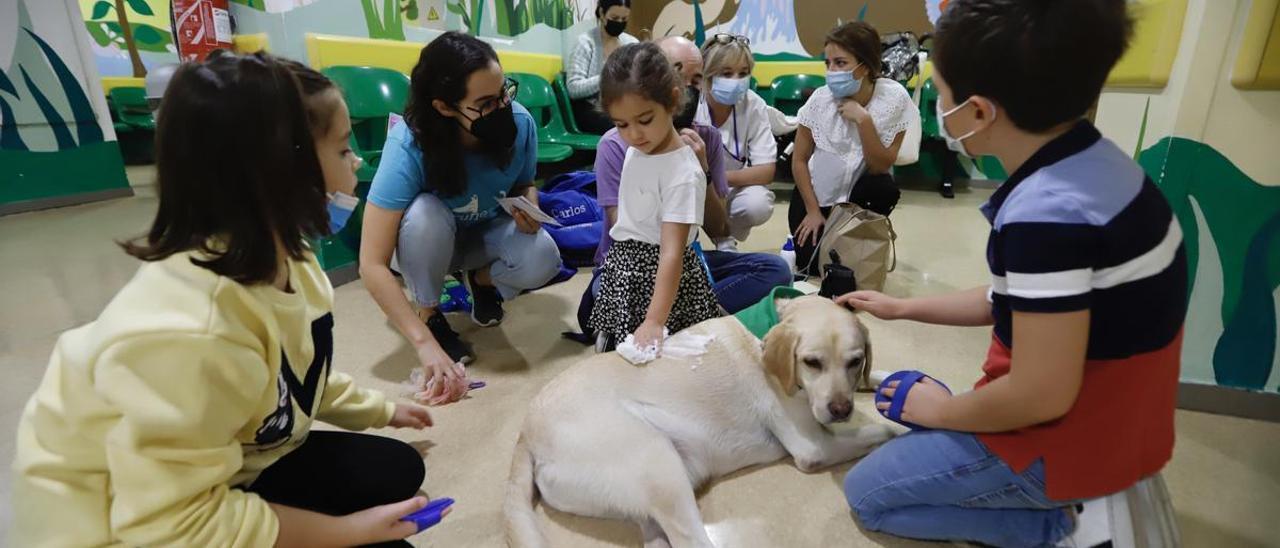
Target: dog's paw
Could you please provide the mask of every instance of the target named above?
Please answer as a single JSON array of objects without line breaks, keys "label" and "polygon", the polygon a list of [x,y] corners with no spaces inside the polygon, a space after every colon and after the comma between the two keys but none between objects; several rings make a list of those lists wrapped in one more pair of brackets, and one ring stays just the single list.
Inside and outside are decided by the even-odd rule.
[{"label": "dog's paw", "polygon": [[795,466],[802,472],[808,474],[814,473],[819,471],[825,467],[825,463],[818,459],[798,457],[795,457]]},{"label": "dog's paw", "polygon": [[899,435],[900,429],[888,424],[870,424],[860,428],[858,434],[859,438],[864,439],[870,449],[883,444]]},{"label": "dog's paw", "polygon": [[884,370],[872,370],[869,374],[869,378],[874,388],[878,388],[881,383],[892,373]]}]

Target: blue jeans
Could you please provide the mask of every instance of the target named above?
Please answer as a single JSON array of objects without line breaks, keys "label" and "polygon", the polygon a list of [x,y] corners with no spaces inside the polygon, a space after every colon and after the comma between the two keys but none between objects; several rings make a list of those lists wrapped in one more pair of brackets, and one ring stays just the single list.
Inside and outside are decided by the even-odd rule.
[{"label": "blue jeans", "polygon": [[525,290],[541,287],[559,273],[560,255],[554,241],[544,229],[534,234],[526,234],[517,230],[513,219],[503,215],[489,221],[470,226],[458,226],[452,211],[436,196],[425,193],[418,195],[403,214],[395,256],[398,268],[418,305],[425,308],[433,308],[438,305],[445,277],[451,272],[488,267],[494,285],[505,300],[510,300]]},{"label": "blue jeans", "polygon": [[909,433],[892,440],[874,451],[854,466],[845,478],[844,489],[850,507],[866,529],[909,538],[940,541],[968,541],[1002,547],[1041,546],[1052,545],[1072,532],[1073,520],[1067,508],[1071,502],[1050,500],[1045,494],[1043,462],[1037,461],[1021,473],[1015,472],[971,434],[932,430]]},{"label": "blue jeans", "polygon": [[778,286],[791,284],[792,278],[791,270],[787,262],[777,255],[765,253],[747,253],[725,252],[708,250],[703,253],[714,279],[713,290],[719,303],[726,311],[732,314],[758,302]]},{"label": "blue jeans", "polygon": [[[719,303],[728,313],[732,314],[758,302],[778,286],[791,284],[792,278],[790,267],[780,256],[764,253],[744,253],[713,251],[704,251],[704,256],[714,279],[713,290]],[[589,294],[593,301],[599,290],[600,271],[598,267],[593,273]],[[591,310],[587,307],[587,315]]]}]

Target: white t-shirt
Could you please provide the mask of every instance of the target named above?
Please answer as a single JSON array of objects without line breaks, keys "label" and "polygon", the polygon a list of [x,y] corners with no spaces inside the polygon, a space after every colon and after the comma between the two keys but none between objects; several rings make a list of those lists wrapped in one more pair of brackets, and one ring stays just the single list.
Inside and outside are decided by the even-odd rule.
[{"label": "white t-shirt", "polygon": [[[777,156],[776,142],[772,132],[766,103],[756,92],[749,90],[733,107],[731,115],[718,128],[721,132],[725,170],[730,171],[749,167],[775,163]],[[700,102],[694,120],[708,126],[713,126],[709,107],[704,96]]]},{"label": "white t-shirt", "polygon": [[[812,184],[820,206],[825,207],[846,201],[853,186],[865,169],[865,158],[858,129],[854,123],[841,117],[838,111],[839,103],[826,85],[815,91],[797,114],[798,123],[808,128],[813,135],[815,150],[809,162]],[[866,108],[874,124],[883,146],[888,147],[899,133],[906,131],[912,117],[919,117],[919,112],[906,89],[893,79],[878,78],[872,97]]]},{"label": "white t-shirt", "polygon": [[635,240],[657,245],[661,244],[661,225],[665,222],[695,225],[690,231],[688,245],[697,239],[697,228],[702,224],[706,193],[706,176],[694,152],[686,145],[675,150],[651,156],[631,147],[627,150],[620,178],[617,214],[617,221],[608,233],[614,241]]}]

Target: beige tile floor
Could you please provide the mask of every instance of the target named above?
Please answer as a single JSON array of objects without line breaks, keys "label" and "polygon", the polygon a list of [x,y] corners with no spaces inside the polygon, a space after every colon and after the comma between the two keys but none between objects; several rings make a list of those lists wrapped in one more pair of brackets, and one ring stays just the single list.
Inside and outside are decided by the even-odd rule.
[{"label": "beige tile floor", "polygon": [[[575,324],[574,311],[586,279],[582,274],[568,282],[509,302],[506,322],[499,328],[480,330],[459,316],[453,323],[476,344],[480,358],[471,370],[490,384],[471,399],[433,411],[438,425],[428,433],[385,433],[415,443],[425,454],[428,471],[424,489],[433,496],[453,496],[459,501],[448,521],[413,540],[420,546],[502,546],[500,510],[511,449],[528,400],[560,371],[589,353],[585,348],[561,339],[559,333]],[[12,460],[14,423],[41,374],[59,332],[91,320],[137,267],[111,242],[139,233],[147,224],[156,204],[149,168],[132,168],[131,175],[140,192],[133,198],[0,218],[0,416],[0,530],[10,515],[8,464]],[[1179,411],[1177,449],[1165,475],[1173,495],[1185,546],[1280,546],[1274,520],[1280,515],[1280,425]],[[699,501],[708,530],[720,546],[751,547],[907,546],[913,543],[862,531],[851,519],[839,487],[847,465],[813,475],[802,474],[785,461],[738,473],[705,489]],[[984,282],[983,252],[987,226],[975,209],[991,191],[964,190],[951,202],[923,188],[906,191],[894,219],[898,235],[898,270],[889,277],[887,291],[900,295],[923,295],[976,286]],[[336,366],[357,376],[365,385],[398,394],[413,365],[413,357],[358,282],[336,289]],[[918,368],[930,371],[954,387],[972,383],[988,342],[988,331],[869,320],[877,348],[877,369]],[[552,546],[638,546],[638,530],[629,524],[575,517],[539,507]],[[755,232],[743,250],[775,251],[786,234],[784,202],[768,225]],[[874,420],[865,401],[859,401],[858,420]]]}]

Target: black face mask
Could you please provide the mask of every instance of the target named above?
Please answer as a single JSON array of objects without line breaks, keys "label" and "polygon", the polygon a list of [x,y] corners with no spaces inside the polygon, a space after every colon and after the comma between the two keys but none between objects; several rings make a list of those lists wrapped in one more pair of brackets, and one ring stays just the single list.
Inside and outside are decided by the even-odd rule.
[{"label": "black face mask", "polygon": [[471,120],[471,127],[469,131],[486,147],[495,150],[504,151],[511,148],[517,135],[517,127],[514,121],[513,107],[509,103],[504,106]]},{"label": "black face mask", "polygon": [[688,86],[685,91],[686,99],[685,105],[682,111],[676,114],[673,118],[673,124],[678,129],[683,129],[690,128],[693,124],[700,100],[700,90],[694,86]]},{"label": "black face mask", "polygon": [[616,37],[620,36],[624,32],[627,22],[625,21],[621,21],[607,20],[605,23],[604,30],[609,36]]}]

